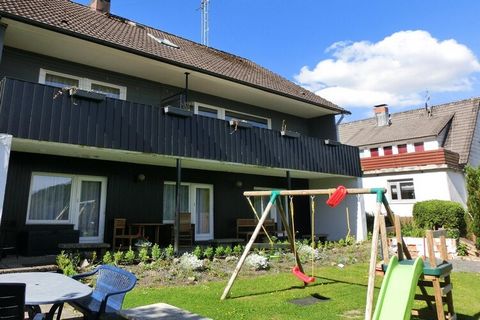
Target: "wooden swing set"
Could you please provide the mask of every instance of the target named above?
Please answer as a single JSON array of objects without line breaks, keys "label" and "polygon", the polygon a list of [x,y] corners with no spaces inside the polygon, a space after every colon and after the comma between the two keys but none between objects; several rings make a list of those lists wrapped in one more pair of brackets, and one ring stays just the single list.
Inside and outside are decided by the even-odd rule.
[{"label": "wooden swing set", "polygon": [[[224,290],[220,300],[225,300],[228,296],[236,278],[242,267],[244,262],[264,224],[272,207],[276,205],[283,225],[286,229],[288,240],[295,257],[296,264],[291,272],[306,285],[315,281],[313,270],[313,256],[312,260],[312,276],[305,275],[300,259],[296,250],[295,237],[293,196],[310,196],[312,247],[314,236],[314,216],[315,212],[314,197],[318,195],[325,195],[329,196],[327,203],[330,207],[335,207],[348,195],[372,194],[376,195],[376,206],[373,229],[366,302],[365,313],[365,320],[371,320],[373,312],[375,281],[379,240],[381,240],[382,254],[384,262],[388,262],[387,229],[393,229],[397,239],[397,253],[400,261],[404,258],[411,260],[411,255],[401,235],[400,219],[393,213],[385,196],[386,190],[382,188],[347,188],[340,186],[336,188],[304,190],[260,191],[245,191],[244,196],[251,202],[249,197],[255,197],[270,196],[270,199],[261,216],[257,214],[252,204],[251,208],[259,220]],[[447,318],[455,319],[451,291],[445,291],[451,287],[449,273],[433,277],[424,276],[418,285],[422,294],[416,300],[425,300],[431,312],[436,309],[437,319],[445,319],[443,308],[443,300],[444,298],[448,306]],[[290,224],[281,201],[277,201],[280,196],[289,196]],[[431,287],[435,288],[433,296],[429,295],[425,287]],[[443,284],[446,288],[441,288],[440,277],[447,279]],[[386,228],[385,218],[390,222],[391,228]],[[432,297],[435,302],[435,308],[431,305]],[[382,214],[382,207],[386,210],[386,215]],[[442,293],[447,295],[442,299]],[[348,219],[348,207],[347,209],[347,221]]]}]

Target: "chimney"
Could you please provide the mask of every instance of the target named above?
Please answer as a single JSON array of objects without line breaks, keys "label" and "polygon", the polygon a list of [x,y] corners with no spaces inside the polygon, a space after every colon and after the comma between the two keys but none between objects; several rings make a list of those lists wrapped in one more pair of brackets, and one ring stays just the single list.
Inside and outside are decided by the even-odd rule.
[{"label": "chimney", "polygon": [[92,9],[102,13],[110,14],[110,0],[91,0],[89,7]]},{"label": "chimney", "polygon": [[391,124],[390,119],[390,117],[387,104],[382,104],[374,106],[374,111],[377,124],[377,126],[387,126]]}]

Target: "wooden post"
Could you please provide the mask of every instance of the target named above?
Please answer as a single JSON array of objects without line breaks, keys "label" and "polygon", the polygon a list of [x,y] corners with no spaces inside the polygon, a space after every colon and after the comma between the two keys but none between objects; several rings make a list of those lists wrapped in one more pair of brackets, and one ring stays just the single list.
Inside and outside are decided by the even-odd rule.
[{"label": "wooden post", "polygon": [[382,203],[377,201],[377,209],[375,214],[373,232],[372,237],[371,252],[369,270],[369,275],[368,282],[366,303],[365,316],[365,320],[371,320],[373,311],[374,290],[374,286],[376,265],[378,244],[379,232],[381,215],[381,211]]},{"label": "wooden post", "polygon": [[[404,254],[403,256],[404,248],[404,243],[403,238],[401,232],[401,226],[400,219],[398,215],[394,215],[394,219],[395,223],[394,228],[395,226],[395,231],[397,243],[397,250],[398,260],[401,261],[404,259]],[[407,250],[408,252],[408,247]]]},{"label": "wooden post", "polygon": [[380,223],[379,230],[381,239],[382,251],[382,255],[384,265],[389,263],[389,259],[388,240],[386,226],[385,220],[385,216],[383,215],[384,214],[380,215]]},{"label": "wooden post", "polygon": [[236,267],[221,297],[221,300],[225,300],[229,293],[238,274],[241,269],[248,254],[260,230],[270,211],[272,206],[276,200],[279,194],[279,191],[271,191],[270,193],[271,197],[270,200],[262,214],[262,215],[249,241],[246,246],[244,251],[241,257],[238,262]]}]

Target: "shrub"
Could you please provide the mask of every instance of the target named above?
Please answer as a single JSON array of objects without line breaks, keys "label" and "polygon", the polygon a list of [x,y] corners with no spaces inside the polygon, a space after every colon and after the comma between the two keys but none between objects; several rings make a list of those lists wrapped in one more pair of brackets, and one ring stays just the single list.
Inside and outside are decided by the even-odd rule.
[{"label": "shrub", "polygon": [[113,264],[113,259],[112,255],[110,251],[107,251],[104,255],[102,259],[103,264]]},{"label": "shrub", "polygon": [[425,229],[420,228],[411,221],[406,221],[401,223],[401,232],[402,236],[407,237],[424,237],[425,235]]},{"label": "shrub", "polygon": [[269,266],[267,257],[253,253],[252,253],[245,259],[245,263],[248,267],[249,266],[255,270],[264,270],[268,269]]},{"label": "shrub", "polygon": [[174,249],[172,245],[171,244],[166,248],[165,249],[165,257],[168,259],[172,259],[174,256]]},{"label": "shrub", "polygon": [[180,258],[180,265],[183,269],[187,270],[196,271],[200,271],[204,269],[205,268],[204,263],[204,261],[197,258],[194,254],[188,253],[184,253]]},{"label": "shrub", "polygon": [[240,256],[242,254],[243,250],[243,246],[239,244],[237,245],[235,245],[233,249],[233,254],[236,256]]},{"label": "shrub", "polygon": [[134,263],[135,259],[135,253],[130,246],[128,251],[124,254],[124,259],[125,263],[130,265]]},{"label": "shrub", "polygon": [[437,229],[441,227],[448,229],[458,229],[462,235],[465,234],[465,219],[464,221],[465,212],[462,206],[458,203],[452,201],[438,200],[418,201],[413,208],[413,215],[415,223],[418,227],[425,229]]},{"label": "shrub", "polygon": [[468,231],[472,233],[477,237],[477,241],[476,245],[480,250],[480,167],[475,168],[468,166],[465,168],[466,174],[466,185],[468,196],[467,202],[468,212],[468,216],[466,220],[468,221]]},{"label": "shrub", "polygon": [[121,251],[120,250],[116,251],[113,255],[113,263],[118,266],[123,260],[124,253]]},{"label": "shrub", "polygon": [[230,246],[226,246],[224,252],[225,256],[231,256],[232,254],[232,248]]},{"label": "shrub", "polygon": [[76,269],[74,263],[74,261],[72,261],[71,256],[67,254],[64,251],[60,251],[62,252],[56,257],[56,262],[60,270],[62,270],[62,273],[67,276],[71,276],[77,274]]},{"label": "shrub", "polygon": [[205,258],[210,259],[212,259],[214,255],[214,249],[210,246],[205,249],[204,254]]},{"label": "shrub", "polygon": [[218,258],[219,257],[223,257],[225,253],[225,248],[222,246],[217,246],[215,250],[215,252],[214,256]]},{"label": "shrub", "polygon": [[154,244],[151,249],[151,254],[153,262],[154,261],[158,261],[161,257],[161,253],[162,253],[160,248],[158,244]]},{"label": "shrub", "polygon": [[468,246],[464,243],[459,243],[457,246],[457,252],[458,256],[467,256],[468,254]]},{"label": "shrub", "polygon": [[203,255],[202,248],[200,246],[196,246],[192,253],[195,256],[199,259],[202,259]]},{"label": "shrub", "polygon": [[146,247],[142,247],[139,251],[138,255],[141,262],[146,263],[147,263],[150,258],[148,252],[148,248]]}]

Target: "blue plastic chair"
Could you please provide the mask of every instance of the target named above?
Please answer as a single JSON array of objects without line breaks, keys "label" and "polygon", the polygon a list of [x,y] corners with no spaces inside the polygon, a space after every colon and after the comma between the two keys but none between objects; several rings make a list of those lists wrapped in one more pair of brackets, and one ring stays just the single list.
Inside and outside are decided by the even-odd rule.
[{"label": "blue plastic chair", "polygon": [[128,291],[132,290],[135,285],[137,280],[134,274],[119,268],[109,265],[101,265],[94,269],[93,271],[73,276],[74,279],[80,279],[97,274],[96,284],[92,294],[88,297],[83,298],[69,302],[74,308],[82,312],[86,319],[98,319],[102,314],[109,313],[114,313],[122,308],[123,301],[125,296]]}]

